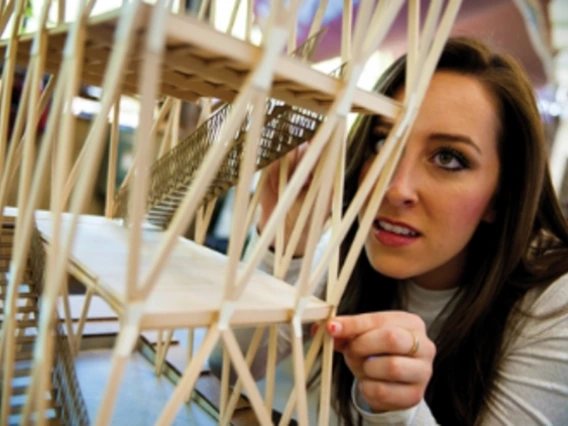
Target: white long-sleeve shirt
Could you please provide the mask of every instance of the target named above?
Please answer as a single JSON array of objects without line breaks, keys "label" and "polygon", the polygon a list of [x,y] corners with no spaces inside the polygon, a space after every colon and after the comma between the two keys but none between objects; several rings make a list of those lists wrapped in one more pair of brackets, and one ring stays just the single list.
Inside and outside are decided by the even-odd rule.
[{"label": "white long-sleeve shirt", "polygon": [[[534,314],[536,318],[528,318],[523,322],[521,331],[511,344],[498,368],[495,389],[489,400],[487,412],[481,422],[483,426],[506,425],[516,426],[545,425],[563,426],[568,424],[568,276],[564,276],[543,291],[537,290],[530,291],[521,303],[523,308]],[[432,291],[421,288],[408,281],[401,283],[403,294],[403,310],[419,315],[425,321],[430,339],[435,340],[443,323],[451,311],[452,305],[444,310],[457,290]],[[376,414],[370,412],[354,386],[352,390],[353,410],[361,414],[364,426],[379,425],[406,425],[429,426],[438,424],[425,401],[410,409]],[[277,386],[274,408],[282,412],[293,385],[293,369],[289,355],[291,351],[290,326],[279,326]],[[266,333],[251,368],[252,375],[259,380],[259,388],[265,387],[262,378],[265,372],[268,339]],[[310,424],[317,424],[317,403],[320,394],[317,389],[309,392]],[[243,352],[248,347],[254,329],[235,329],[236,336]],[[296,283],[303,259],[293,259],[285,279],[290,283]],[[219,375],[223,350],[218,346],[214,351],[209,362],[213,372]],[[269,252],[260,267],[266,271],[272,271],[274,258]],[[562,314],[543,320],[536,317],[563,308]],[[315,290],[315,296],[323,296],[324,281]],[[330,415],[330,425],[339,424],[333,411]]]}]

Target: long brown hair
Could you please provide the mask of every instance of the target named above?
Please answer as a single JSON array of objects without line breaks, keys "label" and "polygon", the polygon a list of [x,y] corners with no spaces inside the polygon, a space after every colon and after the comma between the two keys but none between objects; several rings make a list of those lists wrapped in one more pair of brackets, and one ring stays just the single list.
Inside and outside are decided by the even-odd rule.
[{"label": "long brown hair", "polygon": [[[532,288],[547,286],[568,271],[568,227],[555,196],[548,170],[543,128],[530,83],[519,65],[508,55],[495,53],[480,41],[467,38],[454,38],[447,42],[436,69],[450,71],[477,78],[498,101],[501,126],[499,138],[500,180],[495,204],[496,218],[492,224],[480,224],[469,244],[468,259],[456,306],[449,316],[436,340],[437,351],[433,376],[428,386],[425,398],[438,423],[446,425],[474,425],[480,420],[495,382],[497,368],[502,358],[511,329],[507,327],[522,297]],[[397,305],[397,283],[375,271],[363,250],[338,308],[338,314],[351,314],[391,309]],[[371,155],[369,139],[374,117],[361,117],[350,132],[346,190],[346,204],[354,193],[362,164]],[[353,377],[340,354],[334,357],[334,402],[337,413],[347,426],[356,424],[351,414],[350,403]],[[391,95],[404,85],[405,57],[401,57],[391,66],[377,84],[376,91]],[[346,254],[357,228],[355,223],[342,246],[342,253]]]}]

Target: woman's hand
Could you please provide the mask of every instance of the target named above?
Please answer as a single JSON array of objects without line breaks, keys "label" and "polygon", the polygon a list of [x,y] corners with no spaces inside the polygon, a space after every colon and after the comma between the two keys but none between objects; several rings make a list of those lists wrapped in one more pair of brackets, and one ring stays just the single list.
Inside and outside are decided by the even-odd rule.
[{"label": "woman's hand", "polygon": [[406,312],[396,311],[388,311],[348,316],[337,317],[327,323],[327,332],[335,338],[335,349],[343,354],[348,366],[358,381],[360,394],[374,412],[381,412],[406,409],[417,405],[423,397],[432,372],[436,349],[434,343],[427,337],[424,323],[420,317]]}]

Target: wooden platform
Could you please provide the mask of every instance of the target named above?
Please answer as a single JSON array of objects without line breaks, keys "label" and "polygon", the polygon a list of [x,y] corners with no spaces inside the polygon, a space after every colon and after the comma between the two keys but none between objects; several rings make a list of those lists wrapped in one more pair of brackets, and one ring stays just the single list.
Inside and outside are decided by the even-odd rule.
[{"label": "wooden platform", "polygon": [[[147,302],[141,328],[169,328],[209,326],[218,315],[221,304],[226,257],[207,248],[180,237],[167,264]],[[119,314],[125,305],[126,271],[128,248],[128,230],[114,221],[96,216],[80,216],[72,255],[72,271],[85,285],[94,287],[97,293],[105,299]],[[256,271],[237,305],[231,324],[235,326],[256,325],[263,323],[281,323],[289,321],[295,298],[295,288],[261,271]],[[147,273],[163,233],[149,225],[143,234],[141,277]],[[326,319],[331,306],[313,296],[303,315],[303,321],[310,322]],[[37,212],[37,227],[48,244],[52,237],[52,220],[48,212]],[[65,233],[71,216],[64,216],[63,227]]]},{"label": "wooden platform", "polygon": [[[262,52],[261,48],[223,33],[189,15],[169,14],[167,21],[168,38],[164,47],[164,60],[159,86],[162,94],[189,101],[194,101],[201,97],[216,97],[230,102],[237,95],[249,71],[253,69]],[[322,114],[332,103],[341,84],[339,80],[315,70],[296,58],[287,57],[283,54],[278,60],[271,96]],[[82,82],[100,87],[114,41],[114,34],[120,11],[116,10],[90,18],[86,36],[85,60],[82,66]],[[144,36],[153,7],[145,3],[137,20],[138,35],[129,60],[123,91],[126,95],[139,93],[138,87],[139,67],[143,50],[140,46],[146,41]],[[394,118],[400,110],[400,104],[387,97],[358,89],[354,97],[353,111],[365,113],[379,113]],[[46,73],[57,73],[62,59],[65,41],[70,25],[64,24],[49,30],[49,35]],[[17,64],[24,67],[29,63],[32,35],[21,35],[17,57]],[[0,55],[4,56],[8,40],[0,41]]]}]

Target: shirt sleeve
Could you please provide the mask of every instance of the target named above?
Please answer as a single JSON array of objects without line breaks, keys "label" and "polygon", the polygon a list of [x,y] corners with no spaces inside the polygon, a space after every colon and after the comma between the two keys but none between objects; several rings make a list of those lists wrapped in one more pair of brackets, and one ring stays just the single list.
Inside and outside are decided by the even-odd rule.
[{"label": "shirt sleeve", "polygon": [[[498,369],[494,391],[488,399],[487,409],[480,422],[481,426],[554,425],[568,425],[568,278],[563,278],[552,285],[538,297],[529,299],[522,304],[528,311],[518,328],[518,334],[509,347]],[[352,391],[352,402],[356,411],[361,415],[365,426],[378,425],[431,426],[437,423],[425,401],[410,409],[377,414],[372,413],[358,392],[355,382]]]}]

